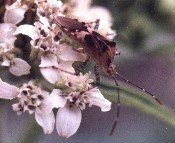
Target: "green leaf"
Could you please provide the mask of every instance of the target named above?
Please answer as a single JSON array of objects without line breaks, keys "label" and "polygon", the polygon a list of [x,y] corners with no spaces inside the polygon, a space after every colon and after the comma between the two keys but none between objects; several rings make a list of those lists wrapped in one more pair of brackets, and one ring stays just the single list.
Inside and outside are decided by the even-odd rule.
[{"label": "green leaf", "polygon": [[[141,111],[151,115],[169,124],[170,125],[175,127],[175,113],[170,109],[163,104],[163,105],[158,104],[154,99],[144,92],[138,90],[133,87],[129,87],[125,85],[127,84],[120,83],[119,90],[120,88],[121,103],[122,105],[131,106],[132,106],[136,108]],[[117,103],[117,96],[116,87],[113,85],[102,83],[101,86],[101,90],[104,96],[109,99],[109,100]]]}]

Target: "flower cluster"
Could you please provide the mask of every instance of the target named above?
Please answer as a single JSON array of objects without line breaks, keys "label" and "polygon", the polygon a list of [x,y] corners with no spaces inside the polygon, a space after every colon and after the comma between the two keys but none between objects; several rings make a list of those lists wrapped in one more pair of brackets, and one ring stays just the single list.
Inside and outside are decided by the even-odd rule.
[{"label": "flower cluster", "polygon": [[[74,43],[74,40],[66,36],[62,30],[55,24],[54,17],[57,16],[68,16],[72,18],[75,18],[90,24],[95,30],[97,23],[99,24],[98,32],[108,39],[113,39],[116,33],[111,29],[112,19],[110,13],[105,8],[99,7],[90,7],[91,1],[89,0],[82,1],[80,0],[71,0],[71,2],[63,4],[60,0],[36,0],[27,2],[20,0],[18,0],[10,5],[6,6],[6,10],[4,16],[4,23],[0,23],[0,68],[4,67],[8,67],[10,73],[16,76],[22,76],[30,73],[31,69],[37,67],[45,80],[55,87],[48,91],[42,85],[42,84],[35,81],[42,81],[35,78],[30,79],[28,83],[23,83],[22,86],[18,87],[8,84],[0,79],[0,98],[7,99],[16,99],[18,102],[12,105],[13,110],[19,115],[27,111],[31,114],[35,113],[35,118],[37,122],[43,129],[45,134],[51,134],[55,126],[59,135],[67,138],[74,134],[79,128],[82,116],[80,111],[93,105],[100,107],[103,112],[109,111],[111,108],[111,102],[104,98],[99,89],[92,85],[93,81],[90,76],[90,72],[83,75],[82,73],[77,74],[76,70],[73,66],[74,63],[78,61],[84,62],[88,58],[86,54],[79,51],[82,47]],[[18,52],[22,53],[22,50],[15,45],[16,40],[18,39],[18,35],[21,35],[30,37],[30,53],[27,61],[22,54],[17,54]],[[30,10],[36,13],[34,22],[32,25],[21,22],[25,19],[25,14]],[[57,113],[53,112],[54,107],[57,109]],[[31,65],[26,62],[30,61]]]},{"label": "flower cluster", "polygon": [[16,39],[17,39],[14,35],[15,31],[16,31],[17,27],[16,25],[23,20],[25,12],[26,12],[28,8],[27,5],[20,4],[19,2],[16,2],[11,5],[6,7],[6,10],[4,16],[4,23],[1,23],[0,26],[0,32],[1,30],[0,39],[0,66],[2,66],[9,67],[9,71],[16,76],[21,76],[29,73],[31,67],[26,61],[21,59],[22,58],[17,58],[15,54],[14,53],[15,46],[14,45]]}]

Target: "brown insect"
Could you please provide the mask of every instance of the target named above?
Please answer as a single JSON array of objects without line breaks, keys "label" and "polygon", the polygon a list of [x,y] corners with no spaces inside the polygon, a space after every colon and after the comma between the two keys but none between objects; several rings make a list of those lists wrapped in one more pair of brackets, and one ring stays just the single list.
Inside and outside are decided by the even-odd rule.
[{"label": "brown insect", "polygon": [[[113,63],[115,55],[119,55],[120,54],[116,49],[116,44],[114,41],[110,41],[105,37],[96,32],[91,26],[90,24],[82,22],[78,22],[78,20],[69,18],[67,17],[58,16],[54,18],[56,22],[59,26],[62,31],[67,35],[73,37],[75,40],[83,45],[83,51],[91,58],[95,61],[97,65],[96,67],[99,67],[107,74],[113,78],[117,87],[117,95],[118,99],[117,114],[116,118],[110,132],[111,136],[117,124],[120,111],[120,100],[119,85],[115,76],[117,75],[125,81],[134,86],[140,89],[145,92],[153,98],[160,104],[162,104],[160,100],[152,94],[144,89],[136,85],[128,80],[117,72],[116,67]],[[99,80],[99,77],[97,68],[96,68],[95,72],[97,76],[96,79]],[[99,20],[96,21],[97,25],[95,25],[95,30],[99,24]]]}]

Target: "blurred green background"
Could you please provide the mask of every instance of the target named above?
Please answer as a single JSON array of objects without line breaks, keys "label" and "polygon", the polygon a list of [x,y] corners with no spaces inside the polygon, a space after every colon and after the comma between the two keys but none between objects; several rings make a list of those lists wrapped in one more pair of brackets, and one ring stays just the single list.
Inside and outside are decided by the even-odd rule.
[{"label": "blurred green background", "polygon": [[[93,5],[98,5],[106,7],[112,12],[114,19],[113,29],[115,29],[117,33],[116,39],[117,48],[121,53],[121,55],[115,58],[115,63],[119,72],[133,82],[142,87],[143,87],[158,97],[163,103],[174,111],[175,109],[175,0],[98,0],[93,1]],[[65,139],[58,136],[55,129],[54,134],[48,135],[44,135],[41,128],[34,122],[34,117],[24,113],[22,116],[17,116],[15,112],[12,111],[10,101],[0,100],[0,143],[79,143],[175,143],[175,128],[154,117],[139,111],[139,107],[135,108],[132,106],[127,106],[123,103],[121,106],[121,112],[116,131],[112,137],[108,135],[114,119],[116,115],[117,106],[113,104],[111,112],[103,113],[96,107],[88,108],[84,111],[81,125],[77,133],[68,139]],[[102,84],[103,82],[114,84],[112,80],[102,74]],[[112,89],[101,86],[104,94],[112,94]],[[11,78],[11,83],[21,80],[18,78]],[[0,72],[0,77],[3,77],[4,72]]]}]

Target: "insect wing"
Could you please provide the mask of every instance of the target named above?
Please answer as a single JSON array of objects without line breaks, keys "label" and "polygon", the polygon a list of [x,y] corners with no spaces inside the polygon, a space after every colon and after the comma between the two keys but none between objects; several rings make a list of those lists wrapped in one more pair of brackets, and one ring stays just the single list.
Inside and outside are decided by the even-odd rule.
[{"label": "insect wing", "polygon": [[100,44],[100,48],[102,52],[106,52],[111,59],[111,61],[113,61],[115,56],[116,50],[116,43],[112,41],[110,41],[105,37],[94,31],[93,30],[92,35],[93,35],[97,38]]},{"label": "insect wing", "polygon": [[84,38],[86,44],[88,48],[89,48],[95,52],[94,50],[96,50],[100,48],[100,46],[96,38],[97,37],[95,37],[91,34],[86,34]]},{"label": "insect wing", "polygon": [[112,41],[110,41],[105,37],[94,31],[92,33],[93,35],[97,35],[95,36],[100,39],[102,41],[103,41],[109,46],[113,48],[117,47],[116,46],[116,43]]},{"label": "insect wing", "polygon": [[66,17],[58,16],[54,18],[56,19],[55,20],[57,23],[58,24],[67,29],[70,31],[74,31],[78,30],[79,31],[86,30],[87,29],[84,23],[79,22],[75,19],[68,18]]},{"label": "insect wing", "polygon": [[98,36],[91,34],[87,34],[84,39],[86,44],[86,51],[91,57],[92,58],[93,58],[98,65],[106,71],[107,71],[108,68],[110,64],[113,60],[114,56],[113,56],[115,52],[115,47],[113,48],[109,47],[104,41],[99,38],[98,37]]},{"label": "insect wing", "polygon": [[97,36],[100,40],[105,41],[107,40],[105,37],[95,31],[92,31],[93,36],[94,35],[96,35],[96,38]]}]

